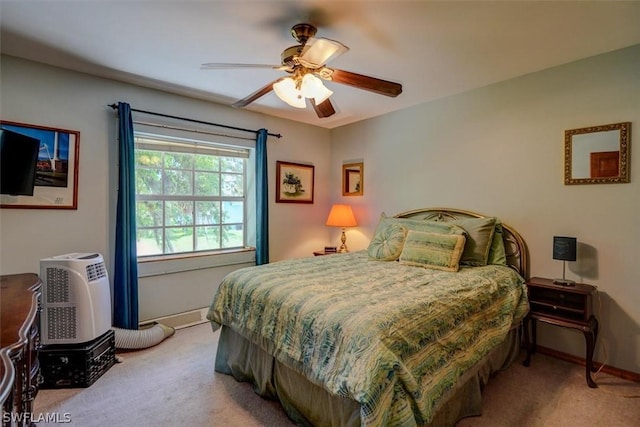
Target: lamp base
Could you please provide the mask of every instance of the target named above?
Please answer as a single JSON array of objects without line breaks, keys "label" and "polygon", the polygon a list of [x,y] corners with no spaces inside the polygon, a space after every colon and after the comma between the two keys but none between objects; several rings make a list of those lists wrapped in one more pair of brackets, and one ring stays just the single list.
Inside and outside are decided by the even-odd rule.
[{"label": "lamp base", "polygon": [[575,286],[575,281],[567,279],[555,279],[554,278],[553,283],[556,284],[564,286]]},{"label": "lamp base", "polygon": [[561,279],[554,279],[552,283],[557,284],[564,286],[573,286],[575,285],[575,281],[571,280],[565,278],[566,266],[566,260],[563,260],[563,278]]},{"label": "lamp base", "polygon": [[344,253],[349,252],[346,245],[346,239],[345,228],[342,228],[341,241],[341,245],[338,250],[339,253]]}]

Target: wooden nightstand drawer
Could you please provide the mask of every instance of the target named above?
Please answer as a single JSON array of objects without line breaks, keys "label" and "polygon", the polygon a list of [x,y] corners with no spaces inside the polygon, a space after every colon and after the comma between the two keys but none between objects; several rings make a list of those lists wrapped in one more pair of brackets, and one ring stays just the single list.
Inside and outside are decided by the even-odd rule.
[{"label": "wooden nightstand drawer", "polygon": [[324,250],[319,251],[315,251],[313,252],[314,256],[330,255],[334,254],[339,253],[336,247],[332,246],[325,246]]},{"label": "wooden nightstand drawer", "polygon": [[596,292],[596,288],[590,285],[581,284],[577,284],[570,286],[554,284],[551,279],[533,278],[527,282],[531,314],[545,315],[571,321],[581,322],[587,324],[592,314],[592,296]]},{"label": "wooden nightstand drawer", "polygon": [[[575,329],[583,332],[586,342],[586,377],[589,387],[598,387],[590,376],[593,369],[593,354],[598,332],[598,322],[593,313],[593,300],[598,288],[594,286],[578,283],[571,285],[556,284],[550,279],[535,277],[526,281],[530,310],[523,323],[523,328],[525,336],[525,344],[527,348],[527,358],[524,362],[525,366],[529,366],[532,354],[536,351],[536,325],[538,321],[557,326]],[[529,338],[529,323],[531,323],[532,343]]]}]

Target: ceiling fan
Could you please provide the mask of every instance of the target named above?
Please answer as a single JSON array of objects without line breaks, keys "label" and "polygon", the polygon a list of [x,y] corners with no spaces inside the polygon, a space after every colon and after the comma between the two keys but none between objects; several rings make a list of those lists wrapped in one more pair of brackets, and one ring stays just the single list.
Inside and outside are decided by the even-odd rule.
[{"label": "ceiling fan", "polygon": [[334,114],[335,110],[329,98],[334,93],[323,85],[322,80],[332,81],[391,97],[395,97],[402,93],[402,85],[397,83],[338,69],[327,67],[327,63],[350,49],[340,42],[324,38],[315,38],[316,27],[308,23],[300,23],[292,27],[291,34],[299,44],[285,49],[281,55],[281,65],[221,63],[208,63],[202,64],[202,69],[259,68],[268,68],[277,69],[287,72],[290,76],[280,78],[271,82],[244,98],[237,101],[232,105],[237,108],[245,107],[273,90],[277,96],[291,106],[304,109],[308,98],[319,118],[326,118]]}]

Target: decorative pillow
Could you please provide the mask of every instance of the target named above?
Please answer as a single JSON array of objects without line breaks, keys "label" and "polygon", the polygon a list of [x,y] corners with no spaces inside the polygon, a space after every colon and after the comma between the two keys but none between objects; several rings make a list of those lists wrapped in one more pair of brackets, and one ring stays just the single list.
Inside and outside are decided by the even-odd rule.
[{"label": "decorative pillow", "polygon": [[465,235],[461,234],[442,234],[409,230],[405,239],[404,245],[400,257],[400,262],[407,265],[411,265],[453,272],[458,271],[460,258],[463,252],[465,245]]},{"label": "decorative pillow", "polygon": [[389,222],[378,227],[368,247],[368,254],[370,258],[385,261],[394,261],[398,259],[402,250],[406,234],[406,229],[398,223]]},{"label": "decorative pillow", "polygon": [[465,248],[460,260],[460,264],[474,266],[485,266],[487,262],[492,241],[495,230],[496,218],[490,217],[488,218],[463,218],[454,220],[447,223],[460,226],[467,232]]},{"label": "decorative pillow", "polygon": [[501,224],[500,220],[496,219],[495,229],[489,253],[487,264],[494,265],[507,265],[506,253],[504,243],[503,237],[504,237],[502,224]]},{"label": "decorative pillow", "polygon": [[420,231],[433,233],[446,234],[464,234],[465,230],[459,226],[448,222],[440,222],[428,220],[421,220],[406,218],[389,218],[387,219],[398,223],[404,226],[408,230]]},{"label": "decorative pillow", "polygon": [[444,234],[464,234],[465,230],[459,226],[446,222],[439,222],[427,220],[421,220],[406,218],[387,217],[385,213],[382,213],[374,235],[390,224],[395,223],[404,226],[407,231],[410,230],[430,232]]}]

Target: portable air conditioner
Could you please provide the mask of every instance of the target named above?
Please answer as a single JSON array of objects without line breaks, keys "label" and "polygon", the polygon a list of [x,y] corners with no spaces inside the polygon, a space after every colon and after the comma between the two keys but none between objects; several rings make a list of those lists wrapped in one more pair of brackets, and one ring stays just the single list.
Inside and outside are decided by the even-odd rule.
[{"label": "portable air conditioner", "polygon": [[42,294],[41,337],[43,345],[84,343],[96,339],[111,328],[111,298],[109,281],[102,255],[95,253],[71,253],[40,260],[40,277],[43,284]]}]

